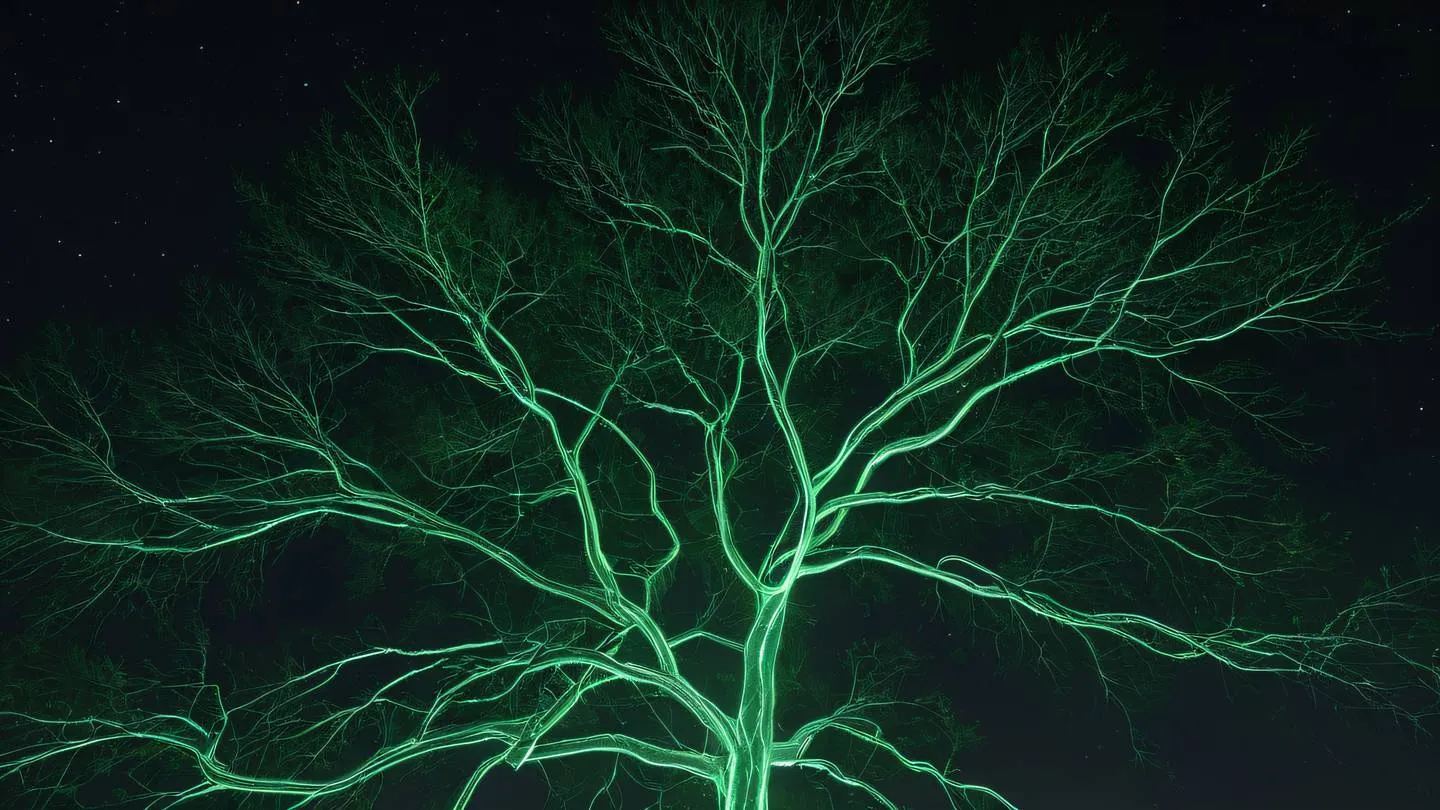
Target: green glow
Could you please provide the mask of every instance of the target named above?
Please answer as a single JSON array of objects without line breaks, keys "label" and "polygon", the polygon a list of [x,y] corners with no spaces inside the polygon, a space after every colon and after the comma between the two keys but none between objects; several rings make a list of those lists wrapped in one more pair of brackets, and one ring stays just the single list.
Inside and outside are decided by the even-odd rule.
[{"label": "green glow", "polygon": [[[1290,181],[1306,138],[1277,139],[1248,179],[1234,179],[1221,159],[1221,99],[1204,98],[1181,116],[1150,90],[1132,90],[1120,60],[1086,40],[1067,40],[1051,58],[1025,49],[988,84],[948,89],[931,110],[887,73],[925,53],[917,12],[884,2],[782,17],[748,2],[680,2],[623,18],[611,31],[634,76],[604,109],[545,107],[529,119],[530,157],[591,228],[511,198],[422,148],[416,109],[424,84],[356,97],[362,114],[354,134],[325,132],[315,153],[299,163],[293,208],[250,190],[264,230],[258,261],[301,314],[267,330],[242,301],[199,322],[204,346],[178,345],[118,390],[56,365],[3,382],[0,436],[24,463],[0,531],[9,574],[78,576],[85,597],[54,612],[61,625],[132,589],[164,604],[177,581],[205,579],[223,556],[260,543],[303,543],[321,523],[371,531],[470,605],[454,618],[478,637],[429,646],[334,638],[332,660],[291,664],[281,679],[223,689],[203,634],[189,643],[193,674],[84,671],[113,692],[95,706],[1,711],[0,780],[39,801],[89,769],[118,772],[161,761],[168,778],[136,788],[156,808],[255,798],[294,808],[350,801],[430,760],[466,770],[447,806],[470,807],[496,768],[543,768],[572,758],[616,763],[594,806],[632,772],[658,781],[661,797],[697,780],[724,810],[765,810],[788,773],[895,810],[892,783],[912,776],[955,806],[1014,806],[949,757],[975,737],[950,708],[901,694],[905,660],[870,651],[850,657],[850,693],[804,720],[786,718],[803,595],[870,599],[852,583],[898,579],[1026,638],[1048,631],[1086,653],[1109,689],[1116,649],[1143,660],[1212,659],[1236,671],[1285,674],[1419,720],[1440,694],[1440,676],[1414,616],[1437,575],[1422,563],[1313,623],[1291,596],[1321,548],[1267,500],[1269,481],[1238,459],[1222,430],[1175,415],[1198,396],[1285,441],[1286,397],[1253,387],[1245,368],[1203,361],[1213,346],[1251,334],[1374,334],[1347,306],[1386,230],[1355,230],[1327,199]],[[1164,173],[1143,178],[1122,163],[1117,139],[1159,130],[1173,151]],[[916,751],[883,721],[904,710],[935,720],[950,743]],[[1029,540],[997,562],[981,553],[980,514],[1011,522]],[[1118,448],[1092,447],[1089,427],[1113,412],[1146,427],[1144,440]],[[393,361],[446,382],[403,384],[358,372]],[[933,516],[945,530],[913,534],[888,528],[881,515]],[[1164,572],[1155,597],[1127,599],[1139,572]],[[394,431],[381,435],[348,429],[341,405]],[[705,581],[711,609],[676,613]],[[126,395],[140,404],[121,415],[109,403]],[[202,313],[227,304],[199,290]]]}]

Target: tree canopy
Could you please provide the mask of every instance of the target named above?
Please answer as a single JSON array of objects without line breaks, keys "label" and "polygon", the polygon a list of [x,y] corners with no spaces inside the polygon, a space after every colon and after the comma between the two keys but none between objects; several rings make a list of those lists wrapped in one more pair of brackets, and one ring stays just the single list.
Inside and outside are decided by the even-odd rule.
[{"label": "tree canopy", "polygon": [[[1257,438],[1302,454],[1314,449],[1287,426],[1302,400],[1273,384],[1254,341],[1390,336],[1364,314],[1379,292],[1376,257],[1398,216],[1370,224],[1300,168],[1309,132],[1273,137],[1257,161],[1231,152],[1222,93],[1179,104],[1128,67],[1096,28],[1048,50],[1027,42],[996,70],[924,98],[903,70],[928,51],[922,14],[906,3],[775,4],[702,0],[617,12],[607,34],[629,71],[603,102],[551,94],[525,114],[526,158],[558,194],[528,199],[428,146],[421,121],[426,80],[357,87],[351,116],[327,122],[277,186],[240,185],[255,215],[248,248],[257,283],[244,293],[192,283],[193,322],[180,338],[85,354],[66,336],[0,385],[0,436],[7,458],[0,540],[7,576],[34,614],[6,649],[0,776],[37,802],[290,807],[397,802],[396,786],[419,778],[436,806],[468,807],[500,769],[544,768],[560,800],[757,810],[824,789],[838,806],[995,806],[1014,806],[962,765],[980,730],[913,674],[925,661],[964,653],[862,636],[839,662],[810,658],[808,629],[827,612],[925,591],[934,621],[987,632],[1059,678],[1098,677],[1123,712],[1142,704],[1169,665],[1204,659],[1245,674],[1290,676],[1341,703],[1381,707],[1416,725],[1433,718],[1440,689],[1437,625],[1424,606],[1439,581],[1433,542],[1368,583],[1345,569],[1346,550],[1249,451]],[[211,642],[213,621],[274,597],[263,584],[277,557],[341,530],[350,634],[274,627],[279,648],[255,654]],[[153,660],[128,660],[82,640],[138,634],[144,623]]]}]

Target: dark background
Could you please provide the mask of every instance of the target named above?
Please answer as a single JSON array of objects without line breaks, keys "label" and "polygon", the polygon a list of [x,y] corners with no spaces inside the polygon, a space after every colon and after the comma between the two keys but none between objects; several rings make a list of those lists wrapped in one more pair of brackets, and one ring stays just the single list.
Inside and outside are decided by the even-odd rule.
[{"label": "dark background", "polygon": [[[172,324],[178,311],[181,278],[197,272],[244,283],[232,250],[242,219],[231,185],[234,172],[270,181],[286,154],[302,146],[324,110],[344,110],[344,82],[384,76],[396,66],[435,69],[443,81],[426,104],[424,124],[431,137],[459,151],[462,132],[479,138],[469,162],[524,187],[535,182],[513,157],[518,135],[512,112],[543,88],[567,81],[583,93],[604,90],[617,64],[603,49],[598,28],[605,5],[498,1],[486,3],[21,3],[0,17],[0,59],[8,85],[0,103],[0,239],[0,347],[7,358],[22,350],[45,319],[119,327]],[[1440,804],[1440,749],[1382,717],[1310,706],[1303,691],[1265,680],[1255,691],[1233,692],[1228,677],[1200,666],[1187,670],[1149,731],[1171,769],[1133,768],[1121,720],[1087,682],[1060,699],[1048,683],[1013,674],[998,679],[982,655],[968,674],[936,673],[937,684],[980,719],[987,741],[968,776],[999,789],[1025,810],[1260,808],[1432,808]],[[1112,29],[1142,68],[1152,69],[1184,99],[1206,84],[1234,87],[1233,136],[1240,154],[1252,154],[1267,132],[1293,122],[1317,128],[1310,166],[1358,199],[1364,212],[1380,217],[1433,192],[1437,178],[1437,17],[1400,4],[1220,3],[1150,3],[1144,12],[1113,11]],[[1331,448],[1317,463],[1287,467],[1308,506],[1352,533],[1357,564],[1371,573],[1380,561],[1435,535],[1437,347],[1433,338],[1395,344],[1315,347],[1293,355],[1277,372],[1281,380],[1324,406],[1303,421],[1302,434]],[[992,67],[1025,31],[1048,40],[1107,9],[1102,4],[1045,2],[944,3],[932,14],[934,54],[920,69],[926,83]],[[1383,261],[1390,288],[1377,316],[1402,329],[1427,330],[1436,326],[1435,238],[1440,212],[1434,207],[1398,231]],[[945,629],[930,628],[925,642],[943,643]]]}]

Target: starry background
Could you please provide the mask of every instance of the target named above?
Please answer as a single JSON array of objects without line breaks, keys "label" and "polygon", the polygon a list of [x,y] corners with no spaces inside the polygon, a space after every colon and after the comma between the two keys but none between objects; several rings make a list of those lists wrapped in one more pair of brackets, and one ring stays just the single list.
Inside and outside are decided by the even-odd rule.
[{"label": "starry background", "polygon": [[[536,0],[521,3],[75,2],[5,4],[0,21],[0,64],[7,84],[0,105],[0,363],[22,351],[45,320],[142,328],[174,322],[181,300],[179,280],[196,272],[244,284],[232,250],[243,217],[231,188],[235,172],[266,181],[328,111],[345,108],[344,82],[387,75],[396,66],[439,71],[443,83],[428,99],[425,123],[431,137],[458,149],[462,132],[479,138],[470,161],[523,187],[534,182],[513,156],[518,141],[513,111],[543,89],[566,81],[583,93],[603,91],[616,67],[598,35],[603,5]],[[1164,746],[1170,773],[1132,768],[1118,718],[1084,689],[1059,699],[1045,683],[971,675],[987,743],[977,754],[974,774],[1030,810],[1054,808],[1415,808],[1440,806],[1440,750],[1375,717],[1307,709],[1303,695],[1267,685],[1253,693],[1233,693],[1217,674],[1197,670],[1181,680],[1152,735]],[[1259,144],[1265,132],[1292,123],[1316,126],[1311,165],[1377,215],[1395,211],[1437,188],[1440,129],[1435,110],[1439,16],[1408,3],[1229,3],[1192,0],[1112,13],[1113,29],[1140,67],[1153,70],[1184,99],[1208,83],[1234,88],[1233,134],[1238,144]],[[1438,528],[1430,507],[1437,484],[1437,343],[1423,338],[1396,344],[1310,348],[1293,356],[1280,377],[1324,405],[1301,428],[1331,449],[1324,460],[1290,469],[1309,504],[1355,534],[1358,565],[1375,563]],[[1027,31],[1047,40],[1108,9],[1104,4],[939,2],[931,23],[935,53],[919,71],[926,82],[987,70]],[[1427,330],[1437,324],[1436,259],[1440,204],[1397,232],[1383,262],[1391,287],[1377,314],[1400,329]],[[521,792],[493,806],[524,806]],[[1273,710],[1282,698],[1292,707],[1281,717]]]}]

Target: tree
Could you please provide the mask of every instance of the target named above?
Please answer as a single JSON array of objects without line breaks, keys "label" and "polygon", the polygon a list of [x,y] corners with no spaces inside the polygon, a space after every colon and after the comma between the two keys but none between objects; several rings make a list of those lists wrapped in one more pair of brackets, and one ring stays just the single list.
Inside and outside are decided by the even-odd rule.
[{"label": "tree", "polygon": [[[1207,658],[1237,671],[1291,676],[1338,699],[1383,706],[1418,724],[1433,714],[1439,686],[1433,621],[1419,607],[1437,579],[1433,546],[1363,587],[1337,567],[1343,551],[1285,499],[1283,483],[1245,456],[1245,430],[1307,452],[1285,427],[1295,400],[1264,384],[1265,368],[1233,360],[1249,337],[1384,336],[1363,319],[1375,256],[1392,221],[1363,228],[1335,196],[1296,178],[1306,134],[1275,138],[1254,165],[1226,156],[1222,95],[1178,109],[1091,37],[1066,39],[1051,57],[1025,44],[988,80],[965,81],[924,106],[899,69],[925,53],[921,16],[902,3],[786,4],[684,1],[617,15],[609,40],[632,68],[605,105],[546,101],[527,119],[529,160],[562,192],[563,205],[521,199],[426,148],[416,121],[426,82],[356,92],[357,121],[327,125],[281,195],[242,185],[255,210],[261,290],[252,298],[192,284],[196,321],[185,339],[116,359],[40,361],[5,382],[0,408],[9,472],[0,540],[13,585],[44,587],[35,626],[8,651],[1,775],[37,795],[87,800],[87,772],[128,774],[113,798],[151,805],[377,803],[385,779],[444,763],[465,773],[440,800],[464,808],[497,771],[601,757],[614,765],[573,783],[599,795],[653,788],[658,806],[692,806],[701,787],[725,810],[770,807],[784,774],[893,810],[898,782],[918,776],[953,805],[1013,805],[958,771],[954,757],[976,732],[904,678],[926,651],[861,638],[849,657],[849,685],[832,696],[805,661],[805,602],[883,600],[893,588],[933,587],[944,620],[1042,643],[1032,665],[1091,666],[1119,701],[1142,694],[1156,664]],[[275,549],[312,543],[323,526],[346,527],[354,606],[398,578],[415,588],[408,615],[356,618],[355,638],[312,639],[276,670],[214,649],[198,601],[221,581],[241,605]],[[167,618],[174,660],[126,667],[37,636],[125,609]]]}]

